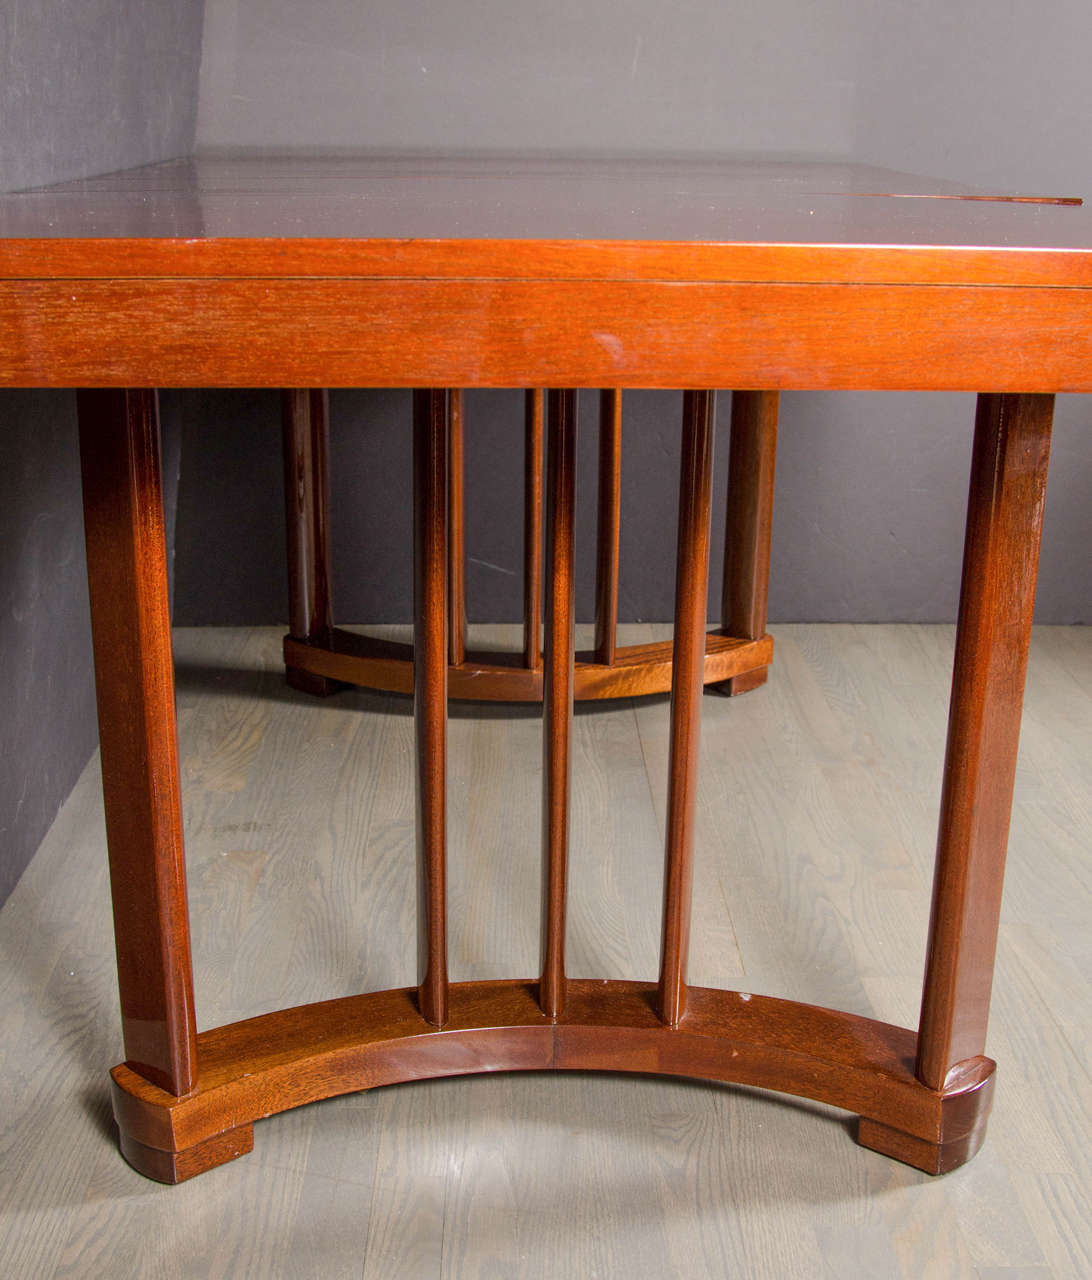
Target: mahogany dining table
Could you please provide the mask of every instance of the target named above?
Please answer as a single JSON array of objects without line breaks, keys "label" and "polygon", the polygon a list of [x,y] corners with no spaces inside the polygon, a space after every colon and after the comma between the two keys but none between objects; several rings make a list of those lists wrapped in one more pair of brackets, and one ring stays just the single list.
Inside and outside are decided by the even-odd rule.
[{"label": "mahogany dining table", "polygon": [[[225,153],[182,159],[0,198],[0,387],[77,388],[103,778],[125,1057],[111,1078],[123,1156],[148,1177],[176,1183],[251,1150],[254,1120],[321,1098],[394,1082],[465,1073],[546,1068],[658,1073],[753,1085],[819,1100],[858,1115],[861,1144],[934,1174],[958,1167],[981,1146],[995,1080],[986,1034],[1055,393],[1092,391],[1092,219],[1080,200],[976,191],[855,165],[721,158]],[[749,634],[706,633],[713,391],[733,388],[742,435],[770,433],[781,389],[955,390],[979,392],[931,917],[919,1026],[910,1029],[803,1003],[687,984],[693,835],[703,682],[765,670],[771,650],[763,613]],[[275,1011],[197,1034],[181,817],[156,398],[159,387],[287,387],[296,397],[330,387],[413,387],[414,633],[411,676],[416,732],[419,985]],[[660,666],[671,689],[670,755],[659,981],[571,980],[564,961],[572,700],[582,677],[573,650],[573,477],[577,388],[683,388],[674,642]],[[446,939],[446,722],[449,691],[448,450],[454,392],[487,387],[545,388],[545,641],[531,665],[544,706],[542,968],[501,981],[448,982]],[[343,676],[335,646],[290,636],[295,663],[319,679]],[[767,502],[772,471],[744,491]]]}]

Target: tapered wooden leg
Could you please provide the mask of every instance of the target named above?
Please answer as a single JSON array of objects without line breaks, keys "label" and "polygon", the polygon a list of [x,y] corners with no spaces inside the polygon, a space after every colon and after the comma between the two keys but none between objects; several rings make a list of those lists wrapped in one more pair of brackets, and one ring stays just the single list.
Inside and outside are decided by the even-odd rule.
[{"label": "tapered wooden leg", "polygon": [[524,608],[524,667],[535,672],[541,665],[542,580],[542,463],[543,441],[543,392],[539,388],[525,391],[524,496]]},{"label": "tapered wooden leg", "polygon": [[622,392],[617,389],[602,391],[600,395],[597,536],[595,645],[595,662],[605,665],[613,665],[616,653],[620,538],[621,420]]},{"label": "tapered wooden leg", "polygon": [[78,393],[78,406],[89,589],[95,657],[101,757],[126,1064],[145,1079],[176,1096],[190,1092],[197,1078],[192,973],[181,816],[156,393],[150,390],[85,390]]},{"label": "tapered wooden leg", "polygon": [[[984,1055],[1027,658],[1033,610],[1054,398],[1046,395],[982,395],[978,400],[941,812],[916,1067],[918,1081],[946,1098],[966,1095],[968,1082],[992,1078],[994,1064]],[[990,1093],[978,1089],[972,1123],[961,1121],[966,1134],[938,1135],[936,1160],[948,1146],[947,1168],[972,1155],[984,1133]],[[862,1129],[862,1142],[900,1158],[893,1139]]]},{"label": "tapered wooden leg", "polygon": [[575,391],[550,391],[547,473],[547,553],[546,641],[543,706],[544,744],[543,797],[543,960],[539,1001],[544,1014],[555,1021],[564,1011],[566,982],[565,965],[566,898],[569,833],[574,666],[574,594],[573,565],[577,396]]},{"label": "tapered wooden leg", "polygon": [[705,648],[715,392],[690,390],[684,393],[683,432],[678,528],[666,849],[661,954],[658,1000],[661,1019],[670,1027],[677,1026],[687,1010],[686,976],[690,931],[694,828]]},{"label": "tapered wooden leg", "polygon": [[465,566],[465,477],[463,407],[462,390],[454,389],[449,392],[450,424],[448,457],[449,479],[448,499],[449,503],[448,538],[449,572],[448,598],[449,616],[448,637],[449,659],[451,665],[460,665],[466,660],[467,624]]},{"label": "tapered wooden leg", "polygon": [[[282,420],[289,597],[290,636],[293,640],[327,646],[332,620],[329,526],[328,438],[328,393],[322,389],[298,390],[282,391]],[[293,688],[324,697],[344,687],[342,683],[286,664],[286,680]]]},{"label": "tapered wooden leg", "polygon": [[447,445],[450,427],[449,398],[447,391],[416,390],[413,399],[414,429],[414,710],[416,734],[419,980],[418,997],[422,1017],[439,1028],[448,1021],[448,984],[446,936],[446,742],[448,643],[447,638],[448,526],[448,482]]},{"label": "tapered wooden leg", "polygon": [[[775,391],[735,391],[732,398],[732,409],[722,613],[722,627],[729,636],[758,641],[766,632],[770,548],[779,396]],[[768,668],[762,667],[721,682],[718,688],[731,696],[756,688],[766,681]]]}]

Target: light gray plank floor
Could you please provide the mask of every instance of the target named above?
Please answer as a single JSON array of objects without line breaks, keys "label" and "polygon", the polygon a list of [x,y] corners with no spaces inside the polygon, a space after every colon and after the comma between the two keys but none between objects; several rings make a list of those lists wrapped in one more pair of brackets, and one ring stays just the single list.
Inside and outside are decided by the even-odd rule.
[{"label": "light gray plank floor", "polygon": [[[92,761],[0,917],[0,1277],[551,1277],[1086,1277],[1092,1274],[1092,629],[1038,629],[1034,637],[990,1041],[1000,1074],[987,1146],[965,1169],[935,1180],[855,1146],[843,1114],[807,1102],[718,1085],[586,1074],[483,1077],[397,1086],[318,1104],[258,1124],[254,1154],[174,1189],[144,1181],[118,1158],[111,1131],[105,1074],[120,1052],[97,760]],[[914,1025],[922,966],[952,643],[947,627],[780,626],[770,685],[741,699],[705,698],[691,980],[782,995]],[[283,686],[275,630],[189,630],[176,635],[183,782],[200,1027],[306,1001],[412,982],[414,945],[412,726],[408,699],[353,691],[318,703]],[[668,710],[665,697],[577,709],[575,739],[569,966],[573,975],[656,977]],[[537,709],[453,706],[450,728],[452,977],[532,976],[538,961],[540,725]],[[639,643],[666,631],[631,627],[624,639]],[[491,641],[516,643],[516,629],[494,629]]]}]

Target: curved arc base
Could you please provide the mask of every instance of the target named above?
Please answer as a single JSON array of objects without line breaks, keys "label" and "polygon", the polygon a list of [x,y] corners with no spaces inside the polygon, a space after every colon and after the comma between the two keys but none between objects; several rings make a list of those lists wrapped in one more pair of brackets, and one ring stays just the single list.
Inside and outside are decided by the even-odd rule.
[{"label": "curved arc base", "polygon": [[420,1017],[413,988],[343,998],[272,1013],[202,1033],[198,1038],[199,1085],[192,1093],[176,1099],[121,1064],[112,1071],[114,1109],[123,1154],[136,1169],[157,1181],[178,1182],[247,1152],[251,1146],[253,1121],[315,1100],[397,1082],[505,1070],[598,1070],[687,1077],[763,1087],[805,1097],[858,1113],[862,1144],[935,1174],[970,1159],[981,1142],[992,1093],[994,1064],[986,1058],[974,1060],[944,1095],[927,1089],[913,1076],[917,1037],[912,1031],[858,1016],[771,997],[691,987],[687,1014],[676,1030],[665,1028],[654,1010],[655,984],[570,979],[564,1015],[553,1024],[538,1009],[536,983],[517,981],[452,984],[449,1022],[438,1031]]},{"label": "curved arc base", "polygon": [[[392,692],[413,692],[413,645],[378,639],[334,627],[323,642],[284,637],[284,654],[288,683],[301,690],[323,695],[344,684]],[[579,701],[644,695],[671,691],[672,640],[617,649],[612,665],[595,663],[590,653],[578,653],[574,673],[574,698]],[[543,670],[525,668],[519,654],[467,654],[464,663],[448,667],[448,695],[457,700],[542,701]],[[737,639],[712,631],[707,635],[704,684],[736,683],[728,692],[742,692],[763,683],[773,656],[773,638],[767,634],[756,640]]]}]

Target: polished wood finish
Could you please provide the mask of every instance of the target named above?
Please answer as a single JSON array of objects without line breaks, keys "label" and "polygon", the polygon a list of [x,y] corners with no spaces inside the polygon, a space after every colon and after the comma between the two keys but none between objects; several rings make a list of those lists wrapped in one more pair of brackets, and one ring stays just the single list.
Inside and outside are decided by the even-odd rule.
[{"label": "polished wood finish", "polygon": [[448,555],[449,559],[448,600],[449,613],[448,634],[449,663],[455,667],[465,660],[467,633],[465,525],[465,464],[462,390],[453,389],[449,392],[450,414],[450,429],[448,451],[449,485],[448,496]]},{"label": "polished wood finish", "polygon": [[1033,611],[1054,402],[1051,396],[981,395],[976,416],[961,593],[933,897],[920,1026],[917,1075],[929,1088],[944,1089],[950,1077],[984,1052],[1031,623]]},{"label": "polished wood finish", "polygon": [[180,798],[156,393],[150,390],[116,391],[83,390],[77,395],[89,590],[94,644],[101,761],[107,827],[122,1024],[127,1067],[171,1095],[188,1094],[197,1080],[192,972]]},{"label": "polished wood finish", "polygon": [[[463,276],[506,264],[504,254],[531,251],[540,261],[540,278],[600,276],[609,257],[617,270],[663,280],[713,272],[729,278],[994,283],[1087,284],[1092,277],[1092,210],[1051,205],[1012,206],[1002,193],[860,165],[723,156],[693,157],[383,154],[337,152],[329,155],[225,153],[180,160],[0,197],[0,234],[6,241],[2,262],[21,278],[80,271],[91,276],[90,253],[111,277],[256,274],[298,275],[379,273]],[[909,196],[992,195],[1003,200],[877,199],[879,193]]]},{"label": "polished wood finish", "polygon": [[[756,641],[766,633],[770,546],[772,523],[778,406],[777,392],[733,392],[731,426],[723,588],[721,614],[723,629],[727,634]],[[725,682],[720,688],[731,696],[746,692],[766,682],[767,670],[755,670]]]},{"label": "polished wood finish", "polygon": [[173,1185],[253,1151],[253,1124],[244,1124],[226,1130],[192,1146],[179,1151],[165,1150],[139,1142],[131,1136],[125,1126],[119,1126],[119,1147],[123,1156],[130,1165],[147,1177],[159,1182]]},{"label": "polished wood finish", "polygon": [[450,434],[450,400],[447,391],[417,390],[413,398],[414,545],[414,641],[413,684],[416,733],[419,1009],[424,1019],[441,1029],[447,1021],[448,987],[446,911],[446,871],[447,581],[449,568],[447,544],[447,444]]},{"label": "polished wood finish", "polygon": [[[351,158],[198,161],[0,201],[0,386],[97,386],[80,397],[88,553],[127,1065],[115,1068],[115,1108],[128,1157],[154,1177],[185,1177],[246,1150],[253,1119],[324,1096],[399,1080],[478,1070],[557,1068],[659,1072],[778,1088],[856,1111],[861,1142],[934,1173],[968,1159],[982,1139],[995,1068],[983,1048],[1041,510],[1052,394],[1092,388],[1092,219],[1084,208],[924,197],[978,195],[836,166],[446,160]],[[686,391],[674,648],[616,649],[613,664],[577,664],[556,632],[570,614],[560,542],[566,505],[554,501],[547,710],[546,959],[540,979],[448,987],[445,908],[449,393],[439,387],[557,386],[555,423],[577,387],[738,387],[756,512],[768,501],[772,393],[788,388],[981,390],[953,694],[920,1034],[821,1008],[687,985],[696,766],[702,678],[757,680],[771,653],[768,636],[705,636],[713,393]],[[414,386],[415,646],[420,985],[270,1014],[194,1037],[154,405],[150,384],[217,386]],[[564,783],[572,696],[650,692],[671,671],[672,702],[661,971],[657,985],[564,977]],[[406,658],[330,628],[328,651],[291,635],[284,649],[291,665],[330,680],[372,674],[403,688]],[[517,660],[485,675],[536,697],[545,677]],[[756,631],[763,604],[755,570],[740,629]],[[469,656],[451,669],[451,690],[480,679]],[[763,517],[747,518],[752,560],[760,562]]]},{"label": "polished wood finish", "polygon": [[[332,613],[329,517],[329,411],[327,390],[282,390],[282,425],[288,573],[290,635],[306,644],[326,644],[333,622]],[[340,683],[299,668],[286,666],[286,680],[293,688],[324,697],[342,688]]]},{"label": "polished wood finish", "polygon": [[675,1028],[686,1013],[694,832],[707,602],[715,392],[687,391],[684,395],[680,477],[671,698],[671,722],[661,959],[657,1007],[666,1026]]},{"label": "polished wood finish", "polygon": [[574,539],[577,415],[577,398],[574,390],[549,391],[547,398],[548,428],[546,490],[546,565],[549,583],[546,600],[544,685],[543,690],[543,864],[542,973],[538,998],[544,1015],[555,1021],[565,1009],[565,946],[571,776],[571,750],[574,674]]},{"label": "polished wood finish", "polygon": [[[0,280],[0,328],[12,337],[0,373],[0,386],[86,385],[124,387],[145,381],[164,386],[546,386],[563,374],[572,387],[674,387],[685,385],[775,389],[975,390],[985,385],[1008,392],[1092,391],[1092,288],[834,284],[642,280],[638,279],[538,280],[534,245],[488,278],[179,278],[166,287],[160,278]],[[148,331],[161,339],[149,347]]]},{"label": "polished wood finish", "polygon": [[[334,627],[327,647],[306,646],[287,636],[283,645],[286,665],[349,684],[407,694],[413,691],[413,646]],[[671,685],[672,641],[656,642],[618,647],[613,666],[597,664],[591,651],[578,651],[574,677],[574,697],[577,702],[669,692]],[[469,700],[542,701],[543,670],[527,670],[519,654],[470,652],[463,666],[447,668],[449,697]],[[773,641],[769,634],[754,642],[726,637],[714,632],[706,636],[703,682],[708,685],[747,677],[745,673],[766,668],[772,660]]]},{"label": "polished wood finish", "polygon": [[744,992],[690,988],[687,1018],[676,1030],[665,1027],[655,1012],[657,988],[649,983],[569,979],[565,1007],[554,1022],[540,1009],[533,981],[452,983],[448,1023],[442,1033],[421,1023],[413,989],[367,994],[276,1012],[206,1032],[198,1038],[203,1071],[195,1092],[182,1100],[167,1096],[122,1065],[112,1071],[114,1115],[129,1141],[156,1152],[173,1152],[184,1166],[199,1163],[195,1148],[223,1135],[217,1163],[232,1158],[247,1137],[238,1130],[265,1116],[325,1097],[405,1081],[500,1070],[633,1070],[773,1088],[850,1110],[885,1127],[896,1118],[910,1154],[935,1160],[934,1148],[959,1144],[978,1126],[989,1097],[992,1062],[943,1095],[926,1088],[913,1076],[914,1032],[859,1016]]},{"label": "polished wood finish", "polygon": [[597,533],[595,643],[595,656],[598,663],[609,666],[615,661],[618,605],[621,499],[621,452],[622,392],[618,389],[608,389],[600,392]]},{"label": "polished wood finish", "polygon": [[542,491],[544,395],[541,389],[525,390],[523,564],[524,568],[523,619],[524,632],[523,663],[528,671],[535,672],[541,668],[542,580]]}]

